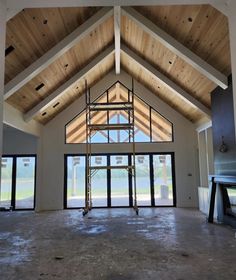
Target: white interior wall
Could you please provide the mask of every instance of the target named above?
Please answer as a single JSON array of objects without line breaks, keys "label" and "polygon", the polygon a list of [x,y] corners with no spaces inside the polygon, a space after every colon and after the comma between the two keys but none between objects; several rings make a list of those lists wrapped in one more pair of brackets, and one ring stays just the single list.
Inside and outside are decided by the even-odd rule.
[{"label": "white interior wall", "polygon": [[[197,194],[197,162],[196,158],[197,142],[197,137],[194,125],[154,95],[135,80],[135,93],[171,121],[174,125],[174,143],[141,143],[136,145],[137,152],[174,152],[175,156],[177,201],[177,206],[182,207],[197,207],[198,203]],[[85,146],[82,144],[65,144],[65,124],[78,114],[85,106],[85,98],[83,96],[76,101],[47,124],[43,129],[41,142],[40,163],[38,161],[38,174],[41,174],[40,179],[37,184],[38,188],[36,203],[36,210],[50,210],[63,209],[64,179],[64,154],[85,153]],[[115,82],[119,80],[128,87],[131,88],[131,77],[123,71],[118,77],[114,72],[110,73],[102,80],[91,89],[91,96],[95,98],[102,93]],[[126,152],[131,152],[130,144],[95,144],[93,152],[99,153]]]}]

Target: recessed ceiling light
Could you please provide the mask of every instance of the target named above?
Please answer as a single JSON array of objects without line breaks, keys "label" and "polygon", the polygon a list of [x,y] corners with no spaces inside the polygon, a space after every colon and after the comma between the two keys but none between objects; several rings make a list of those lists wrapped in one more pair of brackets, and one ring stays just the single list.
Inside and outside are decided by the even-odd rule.
[{"label": "recessed ceiling light", "polygon": [[53,108],[56,108],[60,103],[61,102],[57,102],[57,103],[53,105]]},{"label": "recessed ceiling light", "polygon": [[11,52],[15,50],[15,49],[11,44],[9,47],[5,49],[5,56],[9,55]]},{"label": "recessed ceiling light", "polygon": [[42,83],[36,87],[35,90],[38,91],[46,85],[43,83]]}]

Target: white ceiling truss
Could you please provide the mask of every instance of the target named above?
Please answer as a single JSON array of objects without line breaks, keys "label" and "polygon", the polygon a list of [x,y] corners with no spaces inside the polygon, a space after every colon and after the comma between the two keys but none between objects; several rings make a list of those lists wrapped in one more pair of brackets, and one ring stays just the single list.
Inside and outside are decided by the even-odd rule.
[{"label": "white ceiling truss", "polygon": [[112,55],[115,51],[114,45],[112,45],[105,50],[101,53],[94,59],[76,74],[70,79],[63,84],[52,93],[44,99],[34,107],[26,113],[25,113],[24,117],[25,121],[29,121],[35,116],[39,113],[44,111],[45,110],[50,106],[61,96],[67,91],[67,89],[77,82],[86,77],[86,75],[87,75],[93,71],[93,69],[103,62],[108,56]]},{"label": "white ceiling truss", "polygon": [[115,45],[115,66],[116,74],[120,74],[120,52],[121,36],[120,32],[121,14],[121,10],[120,6],[115,6],[114,9],[114,27]]},{"label": "white ceiling truss", "polygon": [[157,40],[174,53],[179,57],[185,61],[198,71],[216,84],[225,89],[228,87],[228,78],[209,64],[187,48],[172,37],[148,19],[139,13],[131,7],[122,8],[122,13],[133,21],[146,32],[151,36]]},{"label": "white ceiling truss", "polygon": [[58,98],[65,93],[67,89],[79,80],[85,77],[86,74],[92,71],[97,64],[103,62],[105,58],[115,52],[115,65],[116,73],[120,74],[120,52],[124,52],[138,63],[143,68],[177,94],[198,108],[209,117],[211,116],[210,109],[204,105],[194,97],[168,78],[158,71],[146,61],[125,46],[121,44],[120,23],[121,25],[121,14],[127,16],[146,32],[159,41],[213,82],[225,89],[228,85],[228,81],[227,77],[218,71],[169,35],[149,20],[130,7],[125,6],[140,5],[199,4],[214,4],[219,6],[226,5],[226,1],[192,1],[188,0],[176,1],[141,0],[131,1],[119,1],[103,0],[98,2],[94,0],[69,0],[65,1],[55,0],[39,0],[35,1],[25,0],[20,1],[8,0],[7,3],[9,11],[14,8],[15,10],[27,7],[64,7],[65,3],[67,7],[90,6],[114,6],[114,8],[110,7],[104,7],[55,46],[13,79],[5,87],[4,101],[6,100],[47,67],[76,44],[98,26],[114,14],[114,23],[115,45],[110,47],[101,53],[91,62],[87,65],[74,76],[24,115],[24,119],[28,121],[32,119],[52,104]]},{"label": "white ceiling truss", "polygon": [[48,67],[52,63],[65,53],[71,48],[77,44],[92,31],[106,20],[113,15],[113,9],[105,7],[99,11],[93,16],[86,21],[60,42],[52,48],[32,64],[27,68],[19,74],[7,84],[6,84],[4,92],[4,100],[6,100],[27,83],[42,71]]},{"label": "white ceiling truss", "polygon": [[145,60],[131,50],[126,46],[122,44],[121,49],[122,53],[123,52],[136,62],[140,67],[146,71],[153,77],[161,83],[166,87],[177,94],[186,101],[190,103],[199,109],[203,112],[209,117],[211,118],[211,112],[209,108],[208,108],[190,94],[188,93],[175,83],[172,81],[166,76],[160,72],[151,65]]}]

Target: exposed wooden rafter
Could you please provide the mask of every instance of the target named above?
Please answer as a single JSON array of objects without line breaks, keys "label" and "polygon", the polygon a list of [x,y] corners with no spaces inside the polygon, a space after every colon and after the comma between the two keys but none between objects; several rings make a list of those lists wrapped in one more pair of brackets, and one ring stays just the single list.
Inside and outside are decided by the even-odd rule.
[{"label": "exposed wooden rafter", "polygon": [[99,11],[93,16],[75,30],[54,47],[51,49],[13,79],[5,86],[4,100],[8,99],[11,96],[18,90],[42,71],[46,68],[57,59],[78,43],[82,39],[86,36],[98,26],[106,20],[113,15],[113,9],[105,7]]},{"label": "exposed wooden rafter", "polygon": [[68,88],[78,81],[82,79],[92,71],[99,64],[103,62],[106,58],[114,53],[114,45],[112,45],[100,54],[69,80],[67,81],[47,97],[25,114],[24,117],[25,121],[29,121],[40,112],[44,110],[55,102],[55,100],[64,94]]},{"label": "exposed wooden rafter", "polygon": [[123,7],[122,10],[122,14],[126,16],[136,23],[140,27],[151,36],[161,42],[164,46],[168,48],[179,57],[184,60],[194,68],[210,80],[224,89],[228,88],[228,78],[209,64],[187,48],[156,25],[148,19],[142,15],[134,9],[130,7]]},{"label": "exposed wooden rafter", "polygon": [[114,26],[115,44],[115,64],[116,74],[120,74],[120,44],[121,39],[120,30],[121,14],[121,10],[120,6],[115,6],[114,9]]},{"label": "exposed wooden rafter", "polygon": [[209,108],[208,108],[203,104],[191,95],[184,90],[174,82],[172,81],[167,77],[151,65],[145,60],[131,50],[126,46],[122,44],[121,47],[121,51],[123,52],[138,63],[140,67],[146,71],[157,80],[158,80],[162,83],[168,88],[176,93],[182,98],[183,98],[188,102],[192,104],[198,108],[208,116],[211,117],[211,112]]}]

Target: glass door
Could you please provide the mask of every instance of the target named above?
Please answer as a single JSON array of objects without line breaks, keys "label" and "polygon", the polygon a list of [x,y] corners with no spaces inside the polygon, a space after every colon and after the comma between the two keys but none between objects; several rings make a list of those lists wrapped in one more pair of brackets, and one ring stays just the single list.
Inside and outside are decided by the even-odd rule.
[{"label": "glass door", "polygon": [[[129,173],[127,170],[123,169],[112,169],[111,172],[111,206],[129,206]],[[126,155],[117,155],[115,156],[111,156],[110,159],[111,162],[111,166],[119,166],[123,165],[124,166],[128,166],[128,156]]]},{"label": "glass door", "polygon": [[86,177],[85,170],[85,156],[70,156],[68,157],[67,158],[67,207],[72,208],[80,207],[84,207],[85,205],[85,175]]},{"label": "glass door", "polygon": [[32,209],[34,208],[34,204],[35,182],[35,157],[17,157],[16,160],[16,175],[15,196],[15,209]]},{"label": "glass door", "polygon": [[155,201],[155,205],[158,206],[172,206],[174,205],[173,192],[173,185],[172,164],[172,159],[171,154],[163,154],[161,155],[153,155],[153,159],[154,179],[154,185]]},{"label": "glass door", "polygon": [[1,161],[1,177],[0,196],[0,207],[3,207],[9,209],[12,205],[12,183],[13,163],[13,158],[11,157],[3,157]]},{"label": "glass door", "polygon": [[107,157],[105,156],[101,156],[97,155],[99,156],[92,156],[91,159],[91,166],[100,167],[101,169],[95,169],[91,172],[93,172],[91,182],[92,202],[92,206],[95,207],[104,207],[108,206],[107,191],[107,169],[103,169],[102,168],[107,166]]},{"label": "glass door", "polygon": [[151,196],[150,177],[150,172],[149,155],[137,155],[135,156],[136,166],[136,178],[137,198],[137,202],[138,206],[151,206]]}]

